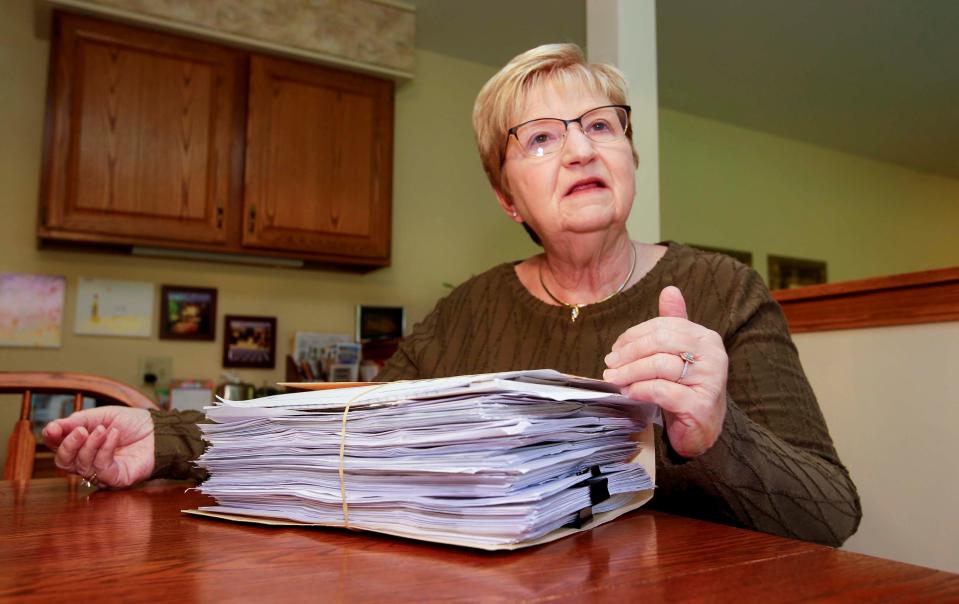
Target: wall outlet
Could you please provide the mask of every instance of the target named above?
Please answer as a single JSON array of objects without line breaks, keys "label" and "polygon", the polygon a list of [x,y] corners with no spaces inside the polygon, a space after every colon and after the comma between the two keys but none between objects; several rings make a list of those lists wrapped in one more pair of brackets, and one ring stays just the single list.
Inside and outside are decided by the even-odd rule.
[{"label": "wall outlet", "polygon": [[168,386],[172,377],[173,358],[168,356],[141,356],[139,359],[139,368],[136,383],[143,385],[147,385],[147,374],[153,374],[156,379],[152,386]]}]

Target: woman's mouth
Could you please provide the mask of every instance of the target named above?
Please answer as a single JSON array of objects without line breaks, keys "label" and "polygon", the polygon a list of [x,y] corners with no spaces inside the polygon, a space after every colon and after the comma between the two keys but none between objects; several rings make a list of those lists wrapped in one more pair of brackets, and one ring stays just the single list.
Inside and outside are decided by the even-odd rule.
[{"label": "woman's mouth", "polygon": [[593,177],[591,178],[582,179],[576,182],[567,190],[566,195],[571,195],[579,192],[607,188],[605,182],[601,179]]}]

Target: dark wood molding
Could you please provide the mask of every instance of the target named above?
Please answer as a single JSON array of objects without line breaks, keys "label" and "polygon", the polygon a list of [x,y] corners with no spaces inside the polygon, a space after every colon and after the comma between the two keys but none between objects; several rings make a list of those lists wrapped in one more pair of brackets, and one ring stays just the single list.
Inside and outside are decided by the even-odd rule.
[{"label": "dark wood molding", "polygon": [[774,290],[771,295],[782,305],[792,333],[951,321],[959,320],[959,267],[932,270],[844,282],[810,286],[788,290]]}]

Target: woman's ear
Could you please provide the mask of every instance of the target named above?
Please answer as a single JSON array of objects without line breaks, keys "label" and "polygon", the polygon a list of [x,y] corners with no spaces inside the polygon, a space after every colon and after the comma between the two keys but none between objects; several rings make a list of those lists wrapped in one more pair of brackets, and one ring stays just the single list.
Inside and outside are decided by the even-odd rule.
[{"label": "woman's ear", "polygon": [[494,187],[494,192],[498,202],[501,207],[511,219],[518,223],[524,222],[523,217],[519,214],[515,205],[509,197],[509,196]]}]

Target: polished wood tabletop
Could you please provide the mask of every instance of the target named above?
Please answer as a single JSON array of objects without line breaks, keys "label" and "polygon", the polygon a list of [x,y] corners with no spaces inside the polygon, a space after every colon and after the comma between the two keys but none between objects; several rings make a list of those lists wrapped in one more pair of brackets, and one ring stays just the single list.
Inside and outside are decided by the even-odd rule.
[{"label": "polished wood tabletop", "polygon": [[261,527],[191,516],[180,511],[211,502],[184,483],[151,483],[125,491],[102,491],[82,486],[78,480],[62,478],[0,483],[0,600],[73,602],[148,601],[205,602],[263,601],[402,602],[443,601],[739,601],[959,601],[959,575],[837,550],[817,545],[640,509],[600,527],[549,544],[513,552],[485,552],[338,529]]}]

